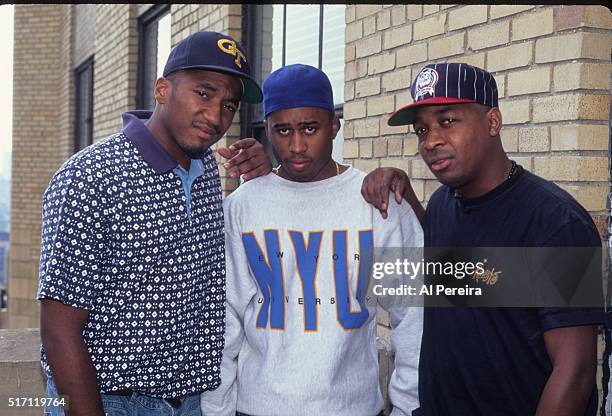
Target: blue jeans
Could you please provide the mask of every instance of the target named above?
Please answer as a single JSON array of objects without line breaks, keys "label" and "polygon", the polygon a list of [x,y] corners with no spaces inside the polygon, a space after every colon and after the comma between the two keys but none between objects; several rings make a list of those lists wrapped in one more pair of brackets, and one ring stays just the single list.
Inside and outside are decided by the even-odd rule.
[{"label": "blue jeans", "polygon": [[[107,416],[201,416],[200,401],[200,394],[196,393],[191,395],[185,396],[178,407],[174,407],[164,399],[156,398],[135,393],[130,396],[121,396],[101,394],[101,399],[104,410]],[[47,379],[46,397],[51,398],[58,398],[58,393],[52,378]],[[49,406],[44,409],[44,416],[64,416],[63,408],[59,407]]]}]

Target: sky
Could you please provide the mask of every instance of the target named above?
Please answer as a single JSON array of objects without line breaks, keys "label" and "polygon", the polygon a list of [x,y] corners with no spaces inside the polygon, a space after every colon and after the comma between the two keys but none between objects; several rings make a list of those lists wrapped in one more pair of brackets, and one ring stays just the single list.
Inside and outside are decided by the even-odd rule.
[{"label": "sky", "polygon": [[0,57],[2,57],[2,64],[0,64],[0,77],[6,89],[0,96],[0,176],[9,176],[8,168],[6,165],[6,154],[11,152],[12,144],[12,106],[13,84],[13,5],[0,5]]}]

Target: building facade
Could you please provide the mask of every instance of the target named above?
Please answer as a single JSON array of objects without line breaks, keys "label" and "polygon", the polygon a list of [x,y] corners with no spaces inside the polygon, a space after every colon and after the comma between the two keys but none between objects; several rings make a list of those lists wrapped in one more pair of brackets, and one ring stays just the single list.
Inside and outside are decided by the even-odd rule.
[{"label": "building facade", "polygon": [[[608,248],[612,252],[610,213],[610,112],[612,13],[603,6],[505,5],[389,5],[118,4],[15,5],[13,135],[8,317],[0,319],[0,326],[15,328],[38,327],[39,304],[35,299],[38,283],[42,195],[52,175],[72,153],[121,129],[121,112],[137,108],[154,108],[152,89],[171,47],[190,34],[203,29],[227,33],[244,44],[252,68],[260,81],[279,66],[299,62],[321,67],[331,78],[342,129],[334,143],[334,158],[368,172],[379,166],[396,166],[408,172],[420,201],[426,203],[439,184],[417,154],[416,138],[409,127],[388,127],[386,121],[393,110],[410,102],[409,84],[426,62],[465,62],[487,69],[497,79],[504,126],[501,133],[503,144],[510,157],[526,168],[566,189],[591,213]],[[261,105],[243,105],[220,146],[226,146],[241,137],[255,137],[266,144]],[[219,164],[225,194],[239,186]],[[385,335],[389,323],[382,313],[379,319],[381,335]]]},{"label": "building facade", "polygon": [[[121,111],[154,107],[152,89],[171,47],[190,34],[203,29],[227,33],[243,43],[259,81],[281,65],[299,62],[321,67],[332,79],[336,108],[343,127],[334,144],[334,158],[368,172],[378,166],[397,166],[408,172],[417,196],[426,203],[439,184],[417,154],[417,142],[409,127],[387,127],[386,120],[393,110],[410,102],[409,85],[414,75],[428,62],[464,62],[485,68],[496,76],[503,116],[502,141],[510,156],[526,168],[566,189],[591,212],[605,240],[608,217],[610,118],[610,87],[612,14],[603,6],[461,5],[317,5],[104,4],[50,5],[21,5],[15,6],[14,89],[11,247],[9,289],[9,327],[38,327],[38,303],[34,300],[37,289],[42,195],[53,173],[74,152],[121,129]],[[254,136],[266,144],[261,105],[243,105],[221,145],[225,146],[241,137]],[[225,194],[239,185],[220,167]]]}]

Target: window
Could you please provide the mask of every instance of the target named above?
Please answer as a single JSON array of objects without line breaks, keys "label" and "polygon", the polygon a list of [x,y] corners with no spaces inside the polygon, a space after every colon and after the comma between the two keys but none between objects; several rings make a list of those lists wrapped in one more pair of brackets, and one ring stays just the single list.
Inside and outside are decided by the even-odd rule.
[{"label": "window", "polygon": [[75,153],[93,143],[93,71],[94,59],[92,57],[88,59],[75,70],[76,94],[76,103],[75,113],[76,117],[75,130]]},{"label": "window", "polygon": [[139,18],[139,58],[138,81],[137,106],[140,109],[154,110],[155,105],[154,88],[156,80],[162,75],[165,64],[171,49],[171,17],[169,5],[157,5],[152,7]]},{"label": "window", "polygon": [[[295,5],[277,4],[275,5],[245,5],[243,11],[246,30],[243,36],[243,44],[251,61],[251,68],[261,85],[269,73],[283,66],[296,63],[308,64],[322,69],[328,76],[332,85],[336,112],[340,119],[341,127],[334,142],[333,158],[342,162],[344,85],[345,11],[346,5]],[[263,105],[246,105],[241,108],[242,137],[255,137],[264,144],[272,157],[271,148],[266,138],[263,123]]]}]

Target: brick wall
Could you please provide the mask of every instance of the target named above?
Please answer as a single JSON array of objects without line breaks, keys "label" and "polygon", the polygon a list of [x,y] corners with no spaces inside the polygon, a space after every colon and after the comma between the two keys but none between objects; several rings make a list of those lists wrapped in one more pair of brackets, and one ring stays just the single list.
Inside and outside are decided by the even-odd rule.
[{"label": "brick wall", "polygon": [[131,4],[102,4],[96,6],[96,24],[95,47],[94,78],[94,140],[98,140],[116,132],[120,131],[122,124],[121,113],[135,108],[136,104],[137,66],[138,54],[137,11],[137,5]]},{"label": "brick wall", "polygon": [[58,149],[60,130],[60,94],[62,25],[68,5],[22,5],[15,7],[14,44],[12,186],[11,210],[13,214],[11,224],[11,245],[9,286],[9,327],[20,327],[37,326],[37,303],[34,299],[38,282],[37,278],[40,242],[41,197],[53,173],[62,162]]},{"label": "brick wall", "polygon": [[506,151],[522,165],[547,179],[553,180],[572,194],[591,212],[603,231],[608,184],[607,161],[610,73],[610,55],[612,14],[603,6],[407,5],[354,5],[347,8],[345,76],[346,86],[344,115],[346,120],[344,154],[346,161],[361,169],[368,171],[378,166],[397,166],[409,172],[416,194],[425,203],[439,184],[417,154],[416,140],[407,127],[388,127],[386,121],[392,110],[411,102],[408,87],[414,76],[428,62],[465,62],[482,67],[493,73],[499,85],[500,105],[505,126],[501,134]]},{"label": "brick wall", "polygon": [[77,16],[76,11],[77,7],[73,5],[64,5],[62,14],[59,53],[58,52],[59,64],[59,110],[57,152],[58,163],[57,167],[72,154],[74,150],[75,112],[75,88],[74,65],[75,50],[72,40],[74,39],[73,26]]},{"label": "brick wall", "polygon": [[93,54],[95,50],[96,20],[96,4],[82,4],[72,8],[74,9],[74,34],[72,46],[74,53],[74,66],[77,67],[81,64]]},{"label": "brick wall", "polygon": [[[241,41],[242,15],[240,4],[207,4],[203,5],[197,4],[173,4],[171,8],[172,30],[172,46],[176,45],[179,41],[193,33],[204,30],[215,31],[230,35],[239,42]],[[240,118],[238,112],[226,135],[212,148],[227,147],[240,138]],[[238,180],[227,177],[227,172],[221,163],[226,160],[217,155],[218,164],[224,196],[228,194],[238,186]]]}]

